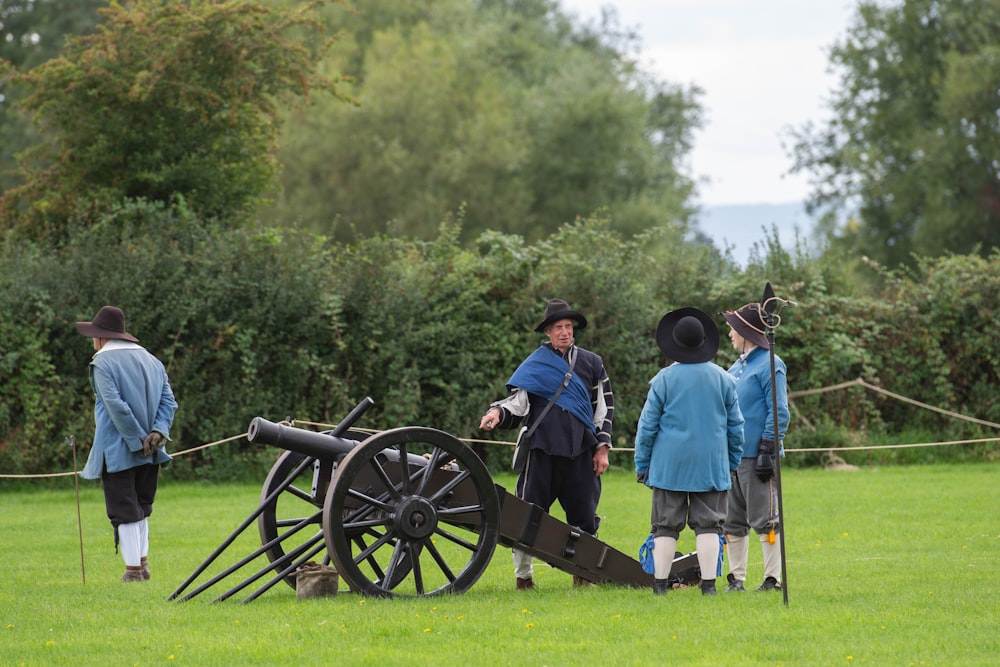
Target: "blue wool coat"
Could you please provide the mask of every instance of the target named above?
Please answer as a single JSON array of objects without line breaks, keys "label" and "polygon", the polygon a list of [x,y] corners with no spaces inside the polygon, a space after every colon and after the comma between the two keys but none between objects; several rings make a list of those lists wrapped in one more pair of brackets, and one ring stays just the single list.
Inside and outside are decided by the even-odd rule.
[{"label": "blue wool coat", "polygon": [[648,472],[646,484],[652,487],[674,491],[697,492],[726,490],[730,488],[730,471],[738,468],[742,453],[744,421],[737,398],[735,379],[713,362],[690,364],[675,363],[661,370],[650,382],[650,389],[639,419],[635,445],[635,469],[637,473]]},{"label": "blue wool coat", "polygon": [[141,456],[142,439],[152,431],[159,431],[167,439],[177,405],[163,365],[156,357],[137,344],[119,340],[111,340],[95,354],[89,367],[89,380],[95,395],[95,430],[94,443],[80,477],[99,480],[104,464],[109,472],[118,472],[145,464],[167,464],[171,459],[162,446],[150,457]]},{"label": "blue wool coat", "polygon": [[743,451],[743,458],[757,458],[761,437],[781,442],[789,422],[789,411],[786,381],[786,366],[779,356],[775,356],[775,385],[777,397],[777,417],[779,437],[775,439],[774,430],[774,405],[770,372],[770,351],[758,347],[736,361],[728,371],[737,381],[737,393],[741,410],[745,419],[745,440]]}]

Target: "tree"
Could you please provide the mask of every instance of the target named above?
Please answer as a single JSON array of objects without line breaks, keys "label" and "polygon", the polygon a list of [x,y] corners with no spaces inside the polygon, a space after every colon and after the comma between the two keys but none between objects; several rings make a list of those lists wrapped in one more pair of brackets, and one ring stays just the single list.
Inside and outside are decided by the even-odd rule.
[{"label": "tree", "polygon": [[[78,0],[72,4],[55,0],[3,0],[0,4],[0,60],[5,60],[22,71],[38,65],[58,55],[68,37],[87,34],[95,29],[99,18],[98,8],[106,4],[106,0]],[[30,121],[11,109],[12,103],[19,97],[17,92],[0,79],[0,192],[19,182],[11,175],[16,167],[15,155],[37,141],[37,135],[32,129]]]},{"label": "tree", "polygon": [[284,191],[274,209],[266,212],[266,219],[297,224],[347,240],[389,232],[425,239],[434,238],[442,219],[461,210],[464,242],[487,230],[519,234],[532,241],[603,207],[613,212],[612,226],[630,234],[664,223],[689,220],[694,184],[681,167],[701,117],[697,89],[671,86],[645,75],[633,62],[634,36],[618,30],[612,19],[600,27],[576,27],[551,0],[425,0],[403,3],[374,0],[359,6],[358,13],[330,12],[330,27],[347,33],[325,65],[353,76],[349,94],[360,102],[353,107],[318,104],[297,114],[286,126],[281,155]]},{"label": "tree", "polygon": [[22,166],[26,184],[4,194],[0,210],[4,224],[27,231],[34,237],[64,239],[68,225],[86,221],[115,202],[133,198],[166,203],[183,197],[190,209],[204,217],[233,220],[252,209],[273,186],[277,171],[274,154],[281,100],[302,98],[317,88],[336,92],[333,81],[316,73],[316,60],[329,43],[317,11],[325,0],[312,0],[292,9],[271,7],[248,0],[224,2],[136,0],[125,5],[114,3],[101,11],[105,19],[96,34],[70,39],[62,55],[24,73],[7,66],[6,77],[31,91],[22,102],[42,129],[45,142],[30,149]]},{"label": "tree", "polygon": [[1000,99],[996,90],[1000,75],[1000,4],[995,0],[912,0],[884,5],[870,0],[859,3],[854,23],[845,39],[831,49],[831,62],[841,70],[841,88],[833,94],[832,108],[835,115],[828,127],[819,131],[808,125],[795,135],[795,170],[811,170],[816,187],[809,202],[812,209],[857,207],[857,220],[839,230],[841,242],[886,264],[911,263],[911,252],[934,257],[948,251],[963,253],[1000,245]]}]

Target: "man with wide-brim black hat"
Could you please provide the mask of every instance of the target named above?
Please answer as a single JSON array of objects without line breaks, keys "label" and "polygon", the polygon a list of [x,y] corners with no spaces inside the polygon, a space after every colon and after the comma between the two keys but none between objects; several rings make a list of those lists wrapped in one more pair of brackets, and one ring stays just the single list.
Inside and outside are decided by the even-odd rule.
[{"label": "man with wide-brim black hat", "polygon": [[95,431],[93,445],[81,475],[84,479],[102,479],[107,515],[113,526],[115,540],[126,566],[122,582],[141,582],[150,578],[148,561],[149,539],[148,518],[152,512],[157,486],[159,468],[172,459],[164,450],[177,406],[163,363],[137,343],[138,339],[126,330],[124,312],[116,306],[103,306],[90,322],[76,322],[77,333],[93,339],[94,354],[89,366],[89,380],[95,396]]},{"label": "man with wide-brim black hat", "polygon": [[[737,381],[737,392],[746,423],[743,456],[729,494],[729,508],[725,526],[730,569],[726,592],[744,592],[751,529],[760,537],[764,568],[763,581],[757,591],[781,590],[781,556],[778,506],[773,457],[780,454],[781,442],[789,421],[785,363],[778,356],[774,356],[775,372],[773,385],[770,364],[769,343],[759,303],[748,303],[734,311],[727,311],[722,314],[730,326],[729,338],[739,356],[728,371]],[[774,434],[774,406],[776,402],[779,435]]]},{"label": "man with wide-brim black hat", "polygon": [[635,446],[636,481],[653,488],[651,527],[654,540],[654,594],[665,595],[678,537],[686,524],[694,531],[703,595],[716,595],[715,577],[719,564],[728,488],[742,455],[743,422],[733,377],[712,361],[718,349],[719,331],[711,318],[699,309],[687,307],[668,312],[660,321],[656,333],[657,344],[666,357],[675,362],[660,370],[650,381],[650,388],[638,422]]},{"label": "man with wide-brim black hat", "polygon": [[[493,403],[481,420],[480,429],[487,430],[517,428],[522,422],[530,435],[526,457],[517,479],[516,495],[548,512],[553,502],[558,501],[565,512],[567,523],[593,535],[597,533],[599,519],[596,512],[601,492],[601,475],[608,469],[608,452],[612,444],[613,395],[610,381],[601,356],[575,345],[575,332],[587,327],[587,319],[562,299],[552,299],[546,305],[542,320],[534,329],[549,338],[521,363],[507,382],[508,397]],[[515,586],[519,590],[534,588],[532,560],[530,554],[514,549]],[[587,581],[575,575],[574,585],[585,585]]]}]

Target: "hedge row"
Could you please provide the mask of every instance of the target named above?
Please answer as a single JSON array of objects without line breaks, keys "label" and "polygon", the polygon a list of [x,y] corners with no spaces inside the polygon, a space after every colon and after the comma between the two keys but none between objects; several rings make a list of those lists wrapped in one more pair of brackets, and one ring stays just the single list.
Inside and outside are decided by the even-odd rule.
[{"label": "hedge row", "polygon": [[[664,362],[653,336],[658,319],[669,310],[687,304],[715,313],[758,299],[766,281],[797,304],[785,308],[776,336],[792,390],[822,387],[862,377],[901,395],[1000,423],[996,391],[1000,364],[993,339],[999,323],[1000,257],[956,256],[922,262],[914,275],[881,274],[882,286],[861,292],[840,283],[838,268],[767,237],[749,267],[741,268],[711,247],[686,241],[684,228],[668,226],[625,240],[598,217],[565,226],[557,235],[529,246],[521,237],[488,232],[471,249],[458,244],[458,223],[444,223],[438,239],[424,243],[380,236],[348,247],[295,231],[268,229],[217,229],[176,207],[168,209],[139,202],[123,206],[64,246],[48,249],[6,239],[0,252],[0,376],[0,473],[36,473],[68,470],[73,460],[65,439],[72,433],[85,450],[92,432],[92,395],[85,377],[91,346],[75,332],[73,322],[89,319],[103,303],[124,308],[130,331],[165,362],[180,404],[173,433],[175,451],[243,433],[254,415],[336,423],[366,395],[376,402],[358,426],[377,429],[408,425],[433,426],[462,438],[478,437],[479,414],[500,394],[511,370],[542,339],[532,331],[548,298],[565,298],[592,322],[577,342],[603,355],[616,391],[616,444],[630,448],[649,379]],[[855,389],[796,399],[788,446],[836,446],[915,429],[942,439],[993,435],[993,431]],[[274,458],[275,452],[240,441],[179,459],[172,474],[185,478],[258,478]],[[479,448],[491,467],[506,463],[497,448]],[[724,337],[717,361],[727,367],[735,358]],[[971,454],[990,457],[996,448],[983,447]],[[618,454],[617,463],[630,465],[628,454]]]}]

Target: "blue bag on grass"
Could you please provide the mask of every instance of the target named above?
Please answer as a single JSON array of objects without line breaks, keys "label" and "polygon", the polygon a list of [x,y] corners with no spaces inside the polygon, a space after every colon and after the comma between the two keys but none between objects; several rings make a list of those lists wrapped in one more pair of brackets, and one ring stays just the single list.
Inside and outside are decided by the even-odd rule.
[{"label": "blue bag on grass", "polygon": [[655,570],[653,557],[654,539],[652,532],[642,544],[639,550],[638,559],[643,569],[646,573],[653,574]]}]

